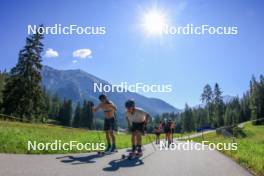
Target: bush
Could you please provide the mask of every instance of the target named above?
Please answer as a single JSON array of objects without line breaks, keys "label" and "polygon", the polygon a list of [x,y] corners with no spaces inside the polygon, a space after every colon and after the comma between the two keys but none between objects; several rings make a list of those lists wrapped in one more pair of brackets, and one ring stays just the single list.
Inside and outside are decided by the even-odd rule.
[{"label": "bush", "polygon": [[246,135],[242,128],[238,127],[234,127],[232,130],[233,134],[236,138],[242,138],[246,137]]}]

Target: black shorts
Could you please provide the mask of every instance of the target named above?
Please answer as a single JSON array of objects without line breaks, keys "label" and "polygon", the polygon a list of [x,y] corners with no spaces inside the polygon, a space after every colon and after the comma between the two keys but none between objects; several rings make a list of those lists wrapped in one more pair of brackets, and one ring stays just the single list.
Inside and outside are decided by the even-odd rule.
[{"label": "black shorts", "polygon": [[161,133],[159,132],[154,133],[158,136],[160,136]]},{"label": "black shorts", "polygon": [[111,130],[115,130],[115,118],[114,117],[112,118],[105,118],[104,123],[104,130],[106,131]]},{"label": "black shorts", "polygon": [[173,129],[169,128],[165,128],[164,131],[166,133],[173,133]]},{"label": "black shorts", "polygon": [[144,122],[138,123],[133,122],[132,124],[132,128],[131,131],[133,132],[138,131],[142,133],[144,133],[145,127],[145,123]]}]

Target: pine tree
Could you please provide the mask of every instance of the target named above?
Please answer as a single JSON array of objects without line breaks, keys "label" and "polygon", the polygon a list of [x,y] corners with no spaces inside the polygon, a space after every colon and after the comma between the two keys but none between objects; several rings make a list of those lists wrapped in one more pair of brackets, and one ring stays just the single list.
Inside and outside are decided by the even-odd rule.
[{"label": "pine tree", "polygon": [[43,91],[43,95],[44,105],[44,109],[43,113],[45,114],[45,117],[48,117],[49,111],[50,113],[51,105],[51,97],[49,93],[48,92],[44,86]]},{"label": "pine tree", "polygon": [[52,96],[51,101],[51,105],[48,117],[55,120],[59,120],[59,112],[62,105],[62,103],[58,96],[57,95],[53,95],[55,96]]},{"label": "pine tree", "polygon": [[81,109],[80,102],[78,102],[75,110],[73,121],[73,126],[76,127],[80,127],[81,113]]},{"label": "pine tree", "polygon": [[251,116],[250,107],[250,96],[248,91],[244,94],[243,95],[243,96],[241,100],[240,99],[241,111],[241,119],[243,122],[246,121],[250,120]]},{"label": "pine tree", "polygon": [[59,114],[59,120],[61,123],[61,125],[67,126],[71,126],[72,112],[72,101],[70,100],[64,100],[64,101],[60,109]]},{"label": "pine tree", "polygon": [[[264,117],[264,78],[261,74],[260,79],[259,83],[255,78],[254,75],[252,78],[250,82],[250,100],[251,118],[252,120],[256,120]],[[263,121],[254,121],[253,124],[255,125],[259,125],[263,123]]]},{"label": "pine tree", "polygon": [[214,97],[213,101],[214,105],[214,112],[215,122],[215,126],[219,127],[224,125],[224,104],[222,94],[222,92],[218,84],[219,83],[216,83],[214,89]]},{"label": "pine tree", "polygon": [[43,38],[43,34],[37,33],[27,37],[25,46],[19,53],[19,57],[18,62],[14,68],[12,68],[9,77],[7,78],[5,88],[3,92],[3,103],[4,113],[9,115],[13,115],[21,118],[22,119],[26,118],[27,120],[40,119],[43,115],[44,105],[42,88],[41,87],[41,73],[42,66],[41,61],[41,53],[43,50],[43,44],[40,42]]},{"label": "pine tree", "polygon": [[209,125],[207,118],[207,113],[206,109],[200,107],[196,109],[193,109],[193,117],[195,120],[195,127],[198,128],[205,127]]},{"label": "pine tree", "polygon": [[3,110],[2,107],[3,95],[2,91],[4,90],[5,81],[6,73],[5,72],[3,73],[0,72],[0,112],[1,114]]},{"label": "pine tree", "polygon": [[208,84],[206,84],[203,90],[203,92],[201,96],[201,99],[203,103],[206,103],[206,106],[205,106],[207,110],[207,121],[209,121],[209,123],[212,127],[214,125],[213,112],[213,92],[211,86]]},{"label": "pine tree", "polygon": [[250,82],[250,102],[251,116],[252,120],[256,120],[258,117],[258,85],[256,80],[254,76],[252,76],[252,78]]},{"label": "pine tree", "polygon": [[229,126],[233,124],[233,121],[232,110],[230,106],[227,106],[225,111],[224,118],[224,122],[225,126]]},{"label": "pine tree", "polygon": [[81,116],[80,123],[80,127],[87,127],[87,118],[86,117],[87,113],[87,109],[86,106],[87,108],[87,103],[85,99],[83,102],[83,104],[81,110]]},{"label": "pine tree", "polygon": [[93,103],[89,101],[87,101],[85,100],[83,104],[83,106],[81,112],[81,122],[80,126],[82,127],[86,127],[87,128],[92,129],[94,125],[93,124],[93,116],[92,107]]},{"label": "pine tree", "polygon": [[[262,75],[260,75],[259,82],[259,89],[260,87],[259,94],[259,115],[258,119],[263,118],[264,118],[264,76]],[[258,122],[261,124],[264,124],[264,120]]]},{"label": "pine tree", "polygon": [[192,114],[192,110],[186,103],[185,108],[185,109],[183,113],[183,130],[187,132],[189,132],[195,129],[195,127]]},{"label": "pine tree", "polygon": [[242,122],[241,114],[242,114],[241,106],[240,104],[239,97],[234,97],[236,98],[233,98],[230,102],[226,104],[226,108],[225,112],[224,117],[225,124],[226,126],[235,125],[241,122]]},{"label": "pine tree", "polygon": [[88,101],[88,106],[87,104],[88,108],[87,106],[88,110],[88,125],[89,123],[88,127],[89,129],[93,129],[94,125],[93,124],[93,117],[94,119],[93,114],[92,108],[94,104],[92,103],[94,102]]}]

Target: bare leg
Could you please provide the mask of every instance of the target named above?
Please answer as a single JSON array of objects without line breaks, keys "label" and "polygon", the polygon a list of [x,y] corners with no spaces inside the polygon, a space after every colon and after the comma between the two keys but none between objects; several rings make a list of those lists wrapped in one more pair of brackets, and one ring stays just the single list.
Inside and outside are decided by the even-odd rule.
[{"label": "bare leg", "polygon": [[132,132],[131,140],[132,146],[132,152],[134,153],[136,150],[136,132]]},{"label": "bare leg", "polygon": [[108,144],[111,144],[109,135],[109,131],[107,131],[105,132],[106,136],[106,139]]},{"label": "bare leg", "polygon": [[139,132],[137,132],[137,145],[141,145],[142,138],[141,137],[141,133]]},{"label": "bare leg", "polygon": [[170,134],[168,133],[166,133],[166,137],[167,145],[170,145]]},{"label": "bare leg", "polygon": [[172,133],[169,133],[169,142],[168,140],[169,144],[172,142]]},{"label": "bare leg", "polygon": [[136,140],[135,139],[136,135],[135,132],[132,132],[131,141],[132,145],[136,145]]},{"label": "bare leg", "polygon": [[106,131],[105,133],[107,142],[107,146],[106,151],[108,151],[111,147],[111,143],[109,135],[109,131]]},{"label": "bare leg", "polygon": [[137,134],[136,138],[137,142],[137,151],[138,153],[142,153],[142,148],[141,150],[142,143],[141,145],[142,140],[141,136],[141,132],[138,131]]},{"label": "bare leg", "polygon": [[113,145],[114,143],[115,145],[115,138],[114,134],[112,130],[110,130],[109,133],[109,137]]}]

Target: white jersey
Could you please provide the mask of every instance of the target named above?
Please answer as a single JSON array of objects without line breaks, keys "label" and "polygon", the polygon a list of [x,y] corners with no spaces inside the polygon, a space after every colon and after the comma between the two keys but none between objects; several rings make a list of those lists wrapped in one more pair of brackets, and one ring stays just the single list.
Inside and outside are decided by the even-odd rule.
[{"label": "white jersey", "polygon": [[141,123],[145,121],[147,117],[148,113],[147,113],[141,109],[136,107],[133,113],[134,114],[132,114],[128,112],[126,112],[126,116],[130,124],[132,125],[133,121],[135,123]]}]

